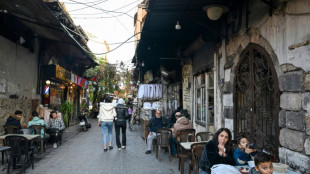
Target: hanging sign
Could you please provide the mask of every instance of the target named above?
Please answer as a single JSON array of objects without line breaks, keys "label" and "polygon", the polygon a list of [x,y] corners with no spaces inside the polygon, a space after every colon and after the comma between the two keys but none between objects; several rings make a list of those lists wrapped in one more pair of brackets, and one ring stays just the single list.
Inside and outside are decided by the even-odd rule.
[{"label": "hanging sign", "polygon": [[87,87],[87,80],[81,77],[77,76],[77,85],[84,87]]},{"label": "hanging sign", "polygon": [[56,65],[56,78],[63,80],[65,80],[65,69],[63,68],[58,65]]}]

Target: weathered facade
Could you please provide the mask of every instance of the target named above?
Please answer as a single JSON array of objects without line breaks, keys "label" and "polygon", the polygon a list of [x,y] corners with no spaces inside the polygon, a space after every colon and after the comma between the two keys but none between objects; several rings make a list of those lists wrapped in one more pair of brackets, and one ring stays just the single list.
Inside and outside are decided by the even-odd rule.
[{"label": "weathered facade", "polygon": [[[40,104],[44,104],[44,93],[47,78],[44,70],[46,65],[55,64],[59,65],[80,76],[88,68],[96,64],[86,49],[87,38],[80,28],[74,25],[72,20],[68,16],[58,1],[49,2],[39,1],[30,1],[26,3],[23,0],[11,1],[4,0],[0,2],[0,64],[0,116],[0,133],[3,133],[3,126],[9,114],[13,113],[17,110],[22,110],[23,113],[22,124],[26,124],[32,112]],[[72,91],[74,89],[67,89],[68,93],[78,93],[79,89]],[[76,109],[79,105],[79,96],[75,100]],[[49,79],[61,83],[60,79]],[[57,13],[58,18],[53,15]],[[86,48],[81,48],[82,44]],[[74,32],[73,36],[70,32]]]},{"label": "weathered facade", "polygon": [[[310,2],[306,0],[274,1],[247,0],[249,1],[225,1],[229,11],[217,21],[212,21],[198,17],[194,19],[189,17],[195,7],[201,6],[200,11],[205,4],[214,4],[214,1],[198,2],[184,6],[185,1],[176,4],[180,13],[185,14],[180,16],[176,11],[168,13],[168,9],[160,8],[162,1],[150,1],[150,9],[162,10],[162,14],[166,14],[162,25],[157,23],[158,18],[154,17],[156,13],[151,11],[151,16],[146,15],[146,20],[154,20],[153,26],[146,22],[145,26],[155,28],[160,32],[167,32],[159,27],[172,26],[173,19],[178,19],[185,29],[189,29],[185,21],[192,21],[200,26],[192,26],[191,31],[184,35],[182,44],[187,38],[193,37],[181,50],[175,50],[175,58],[182,58],[182,90],[183,108],[190,110],[197,131],[215,131],[222,127],[227,127],[233,132],[234,138],[241,134],[247,134],[250,140],[258,144],[259,148],[272,154],[278,160],[289,165],[293,169],[302,173],[310,173],[310,125],[310,104],[309,81],[310,53],[309,48]],[[143,50],[151,43],[145,42],[139,43],[137,48],[138,63],[147,60],[143,59],[148,54]],[[166,38],[166,42],[177,39],[172,36]],[[145,37],[150,38],[150,34],[142,34],[141,41]],[[168,48],[181,46],[173,42]],[[217,38],[206,37],[210,33]],[[196,8],[195,12],[197,16],[200,10]],[[201,36],[193,36],[198,32]],[[147,27],[145,31],[152,30]],[[170,30],[170,34],[175,33]],[[153,54],[158,54],[154,50]]]}]

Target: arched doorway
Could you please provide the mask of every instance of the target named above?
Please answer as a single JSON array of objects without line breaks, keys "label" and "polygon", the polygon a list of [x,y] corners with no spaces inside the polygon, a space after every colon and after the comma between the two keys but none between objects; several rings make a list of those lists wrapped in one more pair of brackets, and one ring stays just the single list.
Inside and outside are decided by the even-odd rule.
[{"label": "arched doorway", "polygon": [[279,108],[279,92],[277,75],[269,55],[265,50],[265,49],[256,44],[249,44],[240,56],[240,60],[236,67],[234,87],[234,107],[235,115],[234,124],[235,140],[239,134],[244,134],[248,136],[251,143],[256,143],[259,149],[261,149],[271,153],[278,160],[279,134],[278,118]]}]

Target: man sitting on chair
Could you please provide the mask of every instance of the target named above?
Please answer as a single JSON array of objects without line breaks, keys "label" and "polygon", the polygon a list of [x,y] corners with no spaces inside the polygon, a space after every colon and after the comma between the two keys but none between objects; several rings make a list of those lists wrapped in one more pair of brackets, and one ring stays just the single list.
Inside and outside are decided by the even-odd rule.
[{"label": "man sitting on chair", "polygon": [[152,141],[156,138],[156,131],[161,128],[167,128],[171,127],[171,123],[165,118],[161,116],[161,111],[159,110],[157,110],[155,114],[155,117],[153,117],[149,120],[148,125],[148,130],[149,134],[147,138],[147,142],[148,146],[147,151],[146,150],[145,154],[150,154],[151,152],[152,145]]},{"label": "man sitting on chair", "polygon": [[[20,121],[22,117],[22,111],[18,110],[17,111],[16,109],[15,114],[10,114],[10,115],[7,120],[5,124],[6,125],[12,125],[18,127],[18,129],[22,129],[22,127]],[[14,129],[14,133],[17,133],[19,132],[15,132],[15,131]]]},{"label": "man sitting on chair", "polygon": [[193,129],[193,125],[192,122],[183,115],[181,115],[181,112],[176,112],[175,116],[176,118],[176,122],[173,127],[172,132],[173,134],[171,146],[171,150],[172,156],[177,157],[176,140],[177,133],[181,130],[188,129]]}]

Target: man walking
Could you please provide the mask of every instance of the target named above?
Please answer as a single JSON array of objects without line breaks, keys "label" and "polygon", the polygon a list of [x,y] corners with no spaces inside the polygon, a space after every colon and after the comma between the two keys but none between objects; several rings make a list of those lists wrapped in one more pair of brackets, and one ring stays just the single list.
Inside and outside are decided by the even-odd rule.
[{"label": "man walking", "polygon": [[171,127],[171,123],[165,118],[161,116],[161,111],[159,110],[157,110],[155,114],[155,117],[153,117],[149,120],[148,125],[148,130],[149,134],[147,138],[147,143],[148,147],[146,152],[144,153],[146,154],[150,154],[151,152],[152,145],[152,141],[156,138],[156,131],[161,128],[167,128]]}]

